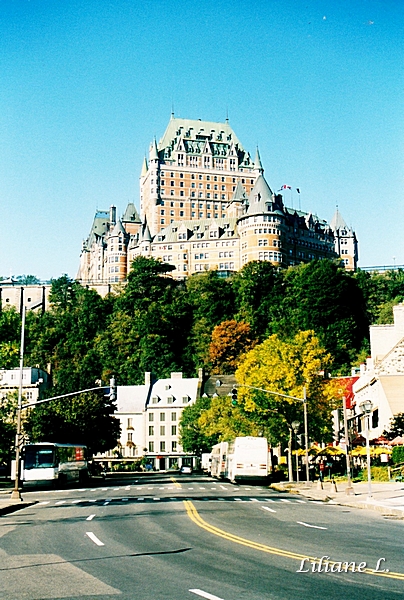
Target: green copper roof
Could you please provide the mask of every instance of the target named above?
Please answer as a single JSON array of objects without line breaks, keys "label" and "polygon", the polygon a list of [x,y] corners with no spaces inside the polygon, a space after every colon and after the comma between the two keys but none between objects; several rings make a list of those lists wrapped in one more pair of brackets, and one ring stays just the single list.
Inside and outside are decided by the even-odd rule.
[{"label": "green copper roof", "polygon": [[141,221],[138,213],[133,203],[128,203],[127,207],[124,214],[122,218],[122,222],[124,223],[128,222],[141,223]]},{"label": "green copper roof", "polygon": [[142,164],[141,177],[143,177],[147,174],[148,170],[148,166],[146,157],[145,156]]}]

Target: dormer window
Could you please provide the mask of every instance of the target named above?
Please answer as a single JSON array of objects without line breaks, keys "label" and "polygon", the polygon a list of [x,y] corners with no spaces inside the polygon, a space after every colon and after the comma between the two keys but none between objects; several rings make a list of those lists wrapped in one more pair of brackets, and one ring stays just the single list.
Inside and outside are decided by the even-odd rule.
[{"label": "dormer window", "polygon": [[155,397],[152,397],[152,404],[157,404],[159,402],[159,398],[157,396],[153,396]]}]

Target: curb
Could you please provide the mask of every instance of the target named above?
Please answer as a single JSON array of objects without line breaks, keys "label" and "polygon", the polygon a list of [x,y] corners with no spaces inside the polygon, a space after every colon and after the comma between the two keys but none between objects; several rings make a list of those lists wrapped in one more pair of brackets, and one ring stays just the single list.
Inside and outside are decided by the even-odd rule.
[{"label": "curb", "polygon": [[375,504],[364,501],[353,502],[345,501],[335,497],[331,497],[327,495],[321,496],[316,496],[316,494],[303,494],[300,490],[287,486],[272,484],[270,488],[282,493],[292,493],[298,495],[303,496],[312,500],[320,501],[325,503],[327,502],[349,507],[380,512],[384,517],[393,516],[401,517],[404,521],[404,510],[378,504]]}]

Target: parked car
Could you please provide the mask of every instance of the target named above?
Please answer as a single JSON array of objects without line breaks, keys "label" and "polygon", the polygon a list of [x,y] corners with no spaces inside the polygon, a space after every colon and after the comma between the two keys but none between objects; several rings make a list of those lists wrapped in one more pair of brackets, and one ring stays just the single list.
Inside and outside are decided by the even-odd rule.
[{"label": "parked car", "polygon": [[180,473],[185,474],[192,474],[192,467],[185,465],[181,467],[180,472]]}]

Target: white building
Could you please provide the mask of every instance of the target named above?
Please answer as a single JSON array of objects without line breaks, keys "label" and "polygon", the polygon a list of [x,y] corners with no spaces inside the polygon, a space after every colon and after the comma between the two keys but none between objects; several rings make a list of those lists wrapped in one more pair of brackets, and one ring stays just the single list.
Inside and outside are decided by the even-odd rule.
[{"label": "white building", "polygon": [[[22,377],[22,391],[23,399],[28,403],[34,403],[41,398],[44,391],[48,386],[48,373],[38,368],[24,367]],[[0,399],[5,398],[11,393],[19,390],[20,382],[20,368],[6,370],[0,368]]]},{"label": "white building", "polygon": [[96,459],[108,462],[133,461],[142,457],[146,457],[148,465],[155,470],[166,470],[170,468],[180,467],[184,464],[190,464],[194,467],[194,457],[184,452],[179,442],[179,423],[183,409],[196,401],[200,390],[201,378],[183,378],[182,373],[171,373],[171,377],[154,381],[150,373],[145,372],[145,384],[130,386],[117,386],[117,410],[113,415],[120,420],[121,430],[120,438],[116,447],[108,452],[97,455]]},{"label": "white building", "polygon": [[361,376],[353,387],[356,405],[355,410],[358,417],[358,430],[364,434],[366,430],[364,420],[361,416],[360,405],[364,400],[371,400],[373,406],[370,421],[370,439],[378,438],[389,427],[390,421],[396,414],[404,412],[404,304],[400,303],[393,308],[394,316],[394,325],[376,325],[370,327],[371,356],[367,361],[366,365],[361,365]]}]

